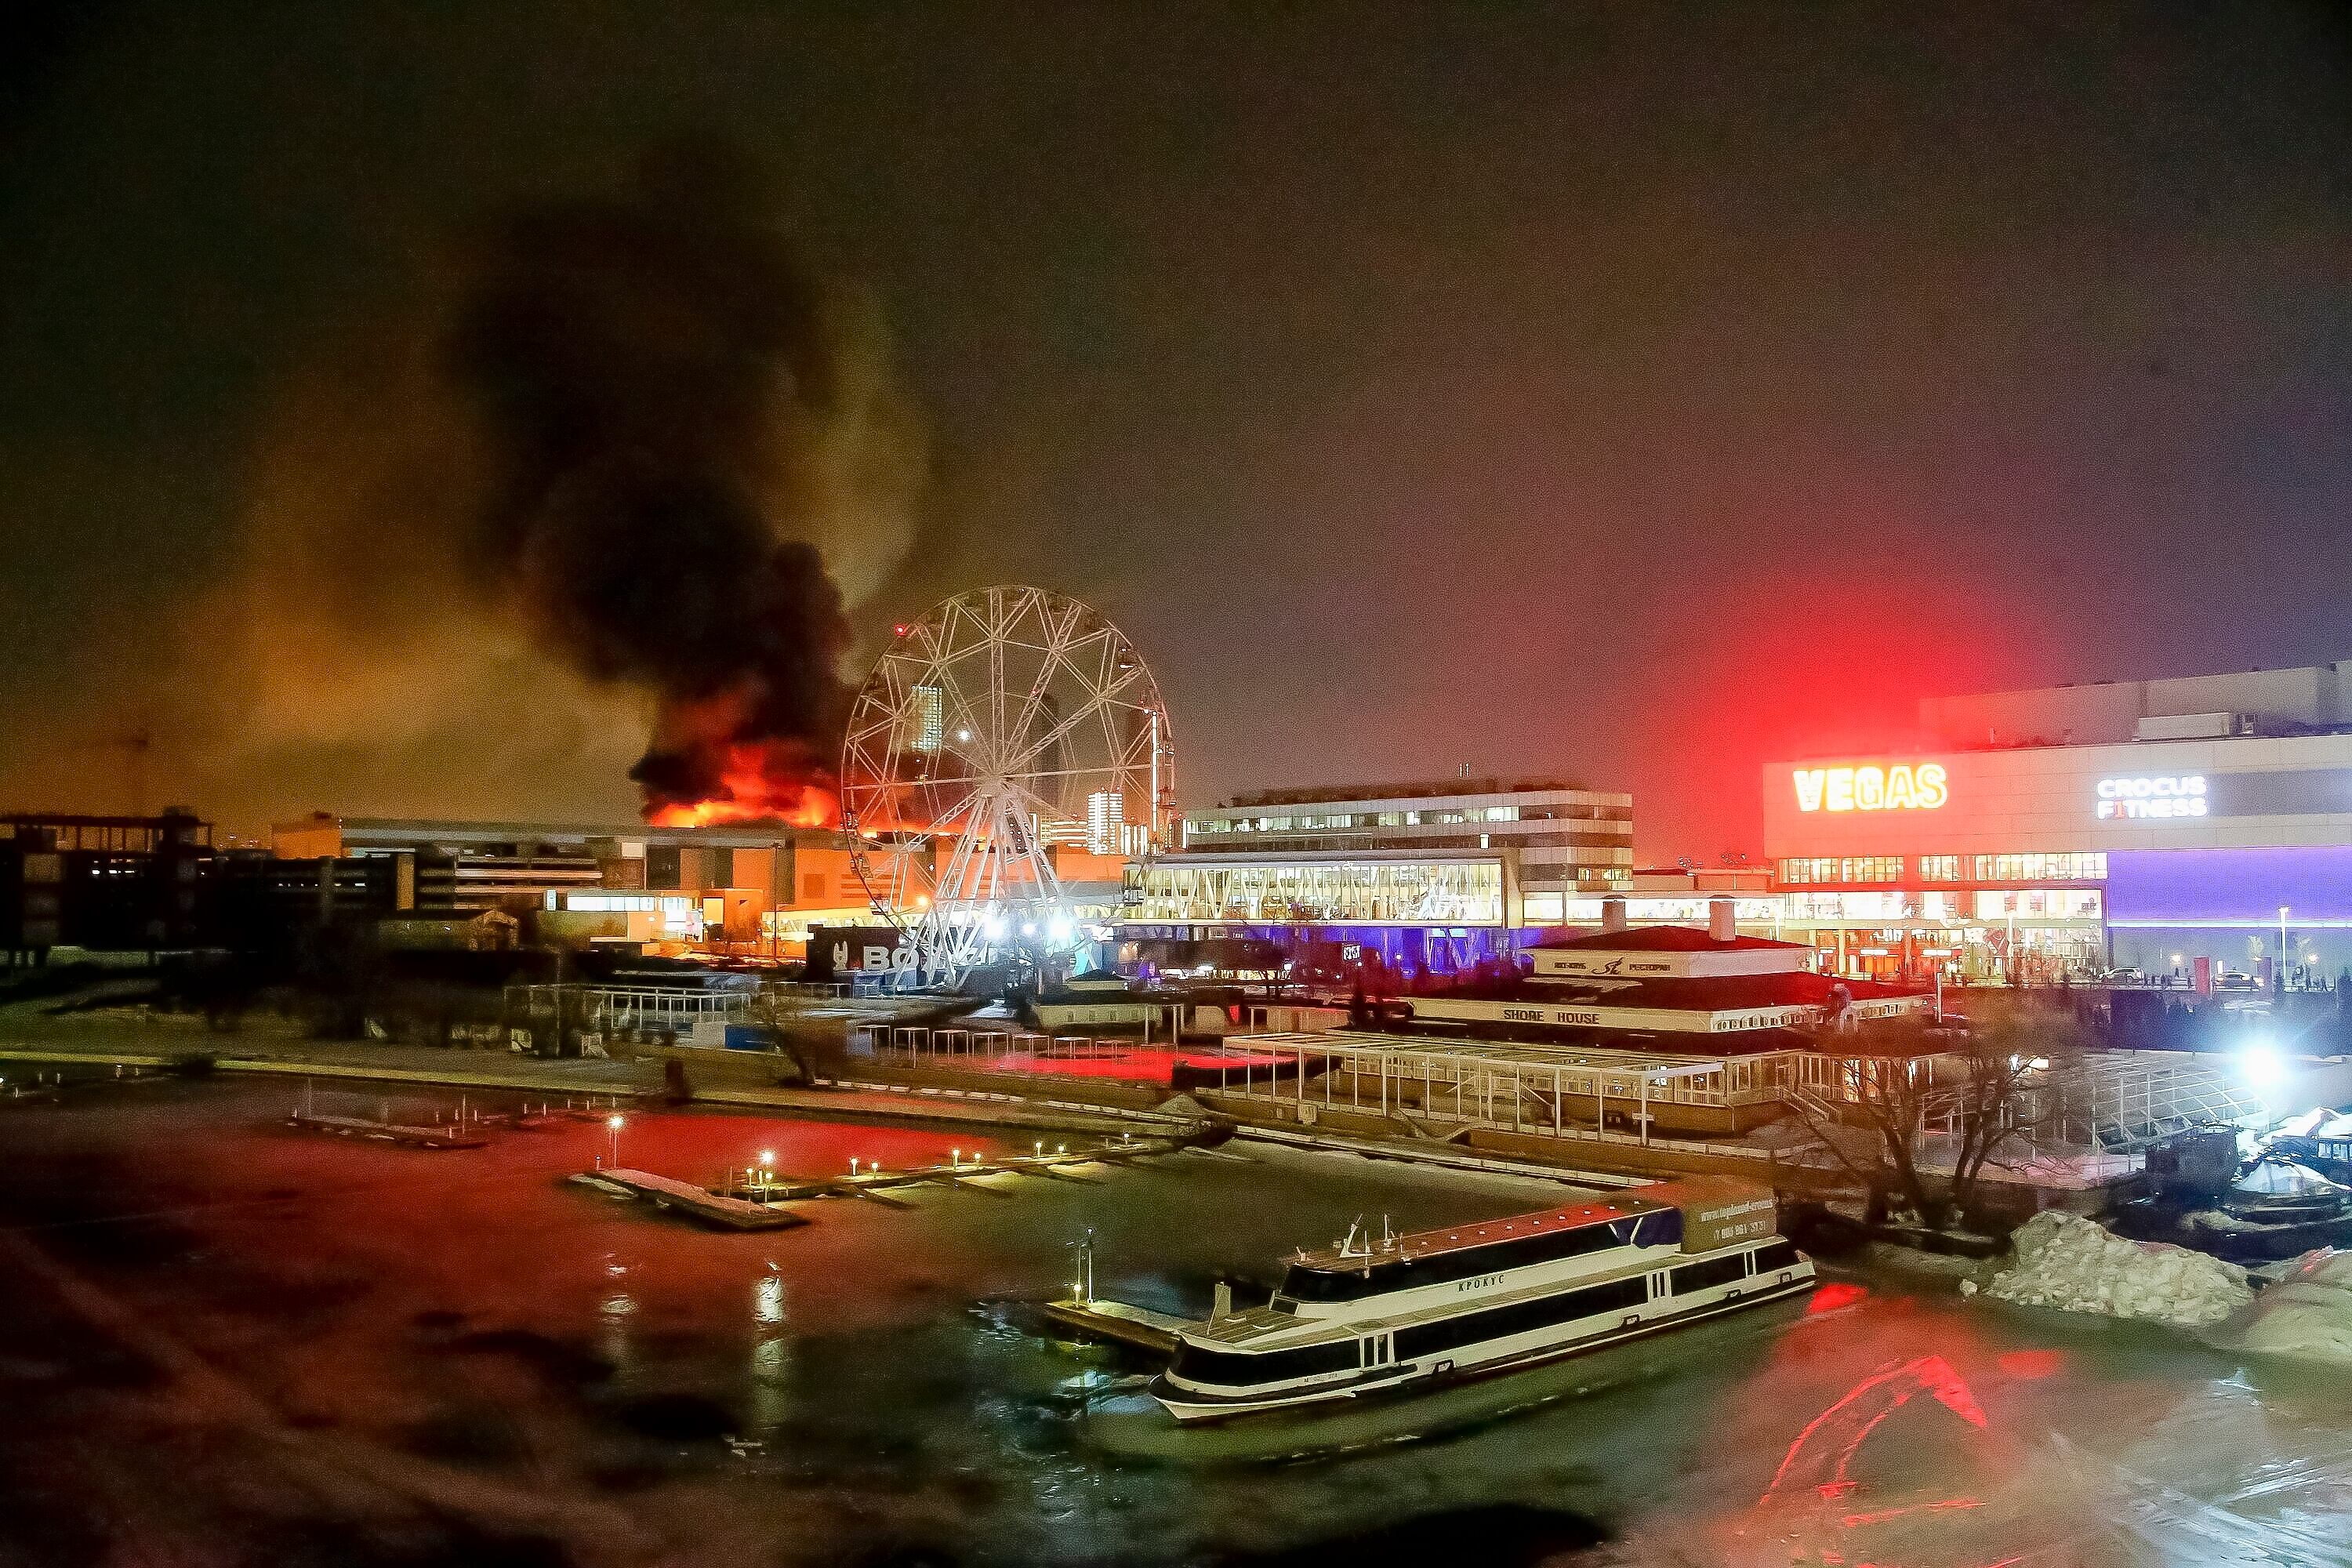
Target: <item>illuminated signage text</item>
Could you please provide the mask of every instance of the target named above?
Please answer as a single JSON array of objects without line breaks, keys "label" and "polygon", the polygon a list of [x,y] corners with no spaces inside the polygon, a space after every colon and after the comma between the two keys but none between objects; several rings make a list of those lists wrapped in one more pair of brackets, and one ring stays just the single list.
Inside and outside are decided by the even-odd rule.
[{"label": "illuminated signage text", "polygon": [[2208,816],[2207,780],[2201,775],[2119,777],[2104,779],[2097,783],[2095,814],[2100,819],[2161,819]]},{"label": "illuminated signage text", "polygon": [[1925,763],[1886,765],[1868,764],[1794,771],[1793,779],[1798,806],[1801,812],[1834,812],[1941,808],[1948,799],[1948,774],[1941,763]]},{"label": "illuminated signage text", "polygon": [[1601,1014],[1595,1011],[1562,1008],[1504,1007],[1500,1015],[1506,1021],[1568,1026],[1598,1026],[1601,1021]]}]

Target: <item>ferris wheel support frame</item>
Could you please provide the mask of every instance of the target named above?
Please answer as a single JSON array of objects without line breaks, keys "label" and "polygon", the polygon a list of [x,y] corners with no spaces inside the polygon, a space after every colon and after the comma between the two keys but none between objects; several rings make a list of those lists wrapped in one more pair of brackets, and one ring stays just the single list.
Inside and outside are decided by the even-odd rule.
[{"label": "ferris wheel support frame", "polygon": [[[1034,587],[1003,585],[951,596],[898,632],[862,684],[843,743],[843,797],[853,865],[875,910],[898,930],[913,983],[951,983],[1002,952],[1067,948],[1077,922],[1040,828],[1076,820],[1068,794],[1086,779],[1098,784],[1078,809],[1089,814],[1100,795],[1143,795],[1146,860],[1168,847],[1175,777],[1170,728],[1153,674],[1114,624],[1082,602]],[[984,680],[968,690],[957,669],[986,654]],[[1023,692],[1007,660],[1015,651],[1036,661]],[[908,798],[924,801],[928,820],[911,830],[905,817]],[[946,759],[964,771],[943,779],[936,769]],[[909,896],[919,878],[928,878],[930,894]],[[938,795],[943,785],[961,787],[950,803]],[[937,858],[943,839],[952,839],[943,866]]]}]

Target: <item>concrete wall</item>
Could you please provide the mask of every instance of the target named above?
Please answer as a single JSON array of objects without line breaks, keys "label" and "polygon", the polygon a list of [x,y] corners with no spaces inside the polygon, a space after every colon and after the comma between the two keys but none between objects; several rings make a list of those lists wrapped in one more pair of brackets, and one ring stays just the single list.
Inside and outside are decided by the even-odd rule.
[{"label": "concrete wall", "polygon": [[2338,664],[2136,681],[2109,682],[1923,700],[1919,709],[1922,729],[1934,743],[1954,746],[2091,743],[2130,741],[2138,718],[2230,711],[2291,725],[2330,725],[2352,721],[2344,706],[2352,678],[2352,660]]}]

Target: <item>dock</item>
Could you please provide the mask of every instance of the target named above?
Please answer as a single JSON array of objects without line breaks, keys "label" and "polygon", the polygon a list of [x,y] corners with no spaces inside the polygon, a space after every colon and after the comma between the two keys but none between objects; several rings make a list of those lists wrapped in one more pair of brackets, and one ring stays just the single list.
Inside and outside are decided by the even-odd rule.
[{"label": "dock", "polygon": [[488,1139],[461,1124],[446,1126],[417,1126],[345,1116],[314,1114],[298,1110],[289,1117],[288,1125],[302,1130],[360,1137],[416,1148],[434,1149],[476,1148],[485,1145]]},{"label": "dock", "polygon": [[757,1203],[715,1194],[690,1183],[627,1168],[604,1168],[573,1176],[573,1181],[617,1189],[706,1222],[738,1230],[753,1231],[789,1228],[809,1224],[805,1216],[774,1203]]},{"label": "dock", "polygon": [[[37,1067],[29,1078],[20,1073],[0,1074],[0,1104],[53,1104],[64,1099],[69,1089],[77,1092],[110,1084],[155,1081],[159,1075],[142,1068],[126,1069],[121,1064],[114,1064],[111,1077],[83,1076],[69,1079],[63,1071],[45,1071]],[[0,1053],[0,1060],[12,1059],[10,1053]]]},{"label": "dock", "polygon": [[1053,1321],[1090,1338],[1105,1340],[1159,1353],[1173,1352],[1181,1331],[1206,1327],[1205,1323],[1108,1299],[1080,1300],[1071,1297],[1046,1303],[1042,1310]]},{"label": "dock", "polygon": [[881,1190],[932,1184],[1004,1198],[1015,1195],[999,1186],[982,1184],[975,1179],[1020,1173],[1085,1185],[1101,1185],[1101,1177],[1082,1173],[1078,1168],[1089,1165],[1116,1166],[1139,1160],[1169,1155],[1188,1147],[1182,1141],[1169,1138],[1124,1135],[1111,1142],[1074,1149],[1066,1146],[991,1158],[977,1156],[895,1170],[862,1169],[854,1173],[835,1177],[775,1176],[745,1190],[755,1201],[791,1201],[837,1196],[858,1196],[902,1207],[910,1205]]}]

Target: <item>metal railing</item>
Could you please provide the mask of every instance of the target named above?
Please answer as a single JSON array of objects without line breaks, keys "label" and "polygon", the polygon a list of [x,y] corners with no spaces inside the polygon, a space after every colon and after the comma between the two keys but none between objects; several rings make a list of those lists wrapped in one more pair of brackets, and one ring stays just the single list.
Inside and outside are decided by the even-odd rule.
[{"label": "metal railing", "polygon": [[796,1001],[817,1000],[845,1000],[854,994],[854,986],[848,983],[815,983],[802,981],[762,981],[759,994],[762,999]]},{"label": "metal railing", "polygon": [[852,1054],[908,1065],[985,1063],[1016,1058],[1040,1061],[1118,1058],[1149,1048],[1134,1038],[1056,1036],[1035,1031],[878,1024],[852,1029],[849,1037]]},{"label": "metal railing", "polygon": [[2053,1075],[2055,1119],[2065,1142],[2111,1152],[2134,1152],[2168,1135],[2195,1127],[2257,1122],[2268,1115],[2263,1102],[2188,1052],[2132,1052],[2092,1055]]},{"label": "metal railing", "polygon": [[669,987],[524,984],[507,987],[506,1005],[509,1018],[553,1017],[573,1026],[619,1033],[643,1034],[666,1030],[686,1033],[700,1021],[740,1019],[747,1015],[753,994],[744,991],[708,991]]},{"label": "metal railing", "polygon": [[1636,1142],[1648,1142],[1656,1108],[1672,1105],[1719,1108],[1769,1097],[1769,1075],[1736,1060],[1523,1046],[1497,1049],[1409,1044],[1383,1037],[1340,1032],[1322,1035],[1264,1035],[1237,1037],[1212,1054],[1218,1069],[1217,1089],[1238,1096],[1465,1127],[1555,1136],[1604,1134],[1612,1119],[1634,1127]]}]

